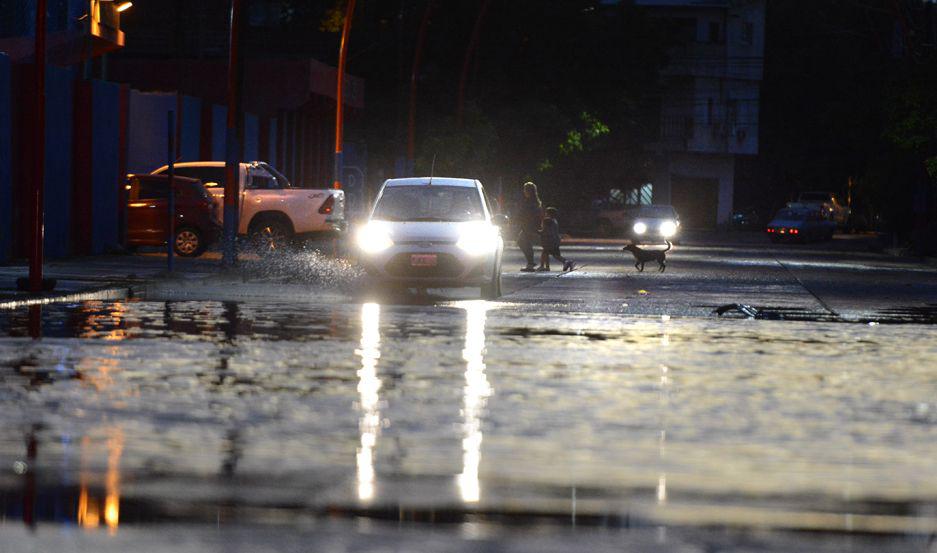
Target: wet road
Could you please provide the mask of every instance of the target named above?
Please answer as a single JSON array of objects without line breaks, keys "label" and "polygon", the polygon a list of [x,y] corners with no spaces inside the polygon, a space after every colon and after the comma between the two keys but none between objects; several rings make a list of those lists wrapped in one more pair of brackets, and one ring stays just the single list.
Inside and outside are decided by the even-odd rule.
[{"label": "wet road", "polygon": [[[568,252],[582,267],[570,275],[506,275],[503,302],[481,302],[466,292],[440,296],[375,296],[362,292],[353,267],[325,266],[338,286],[323,286],[322,260],[294,259],[257,273],[252,281],[150,288],[146,298],[122,302],[93,302],[45,307],[41,312],[0,311],[0,530],[13,550],[57,543],[55,528],[73,530],[89,550],[125,543],[129,534],[158,551],[167,544],[145,531],[185,523],[237,528],[256,523],[298,525],[311,520],[344,537],[345,550],[371,550],[395,540],[400,550],[414,550],[413,535],[391,533],[390,542],[361,537],[361,520],[380,528],[403,521],[415,532],[442,532],[440,548],[468,550],[462,539],[486,539],[522,524],[587,532],[583,542],[563,534],[561,550],[601,550],[625,543],[717,550],[756,544],[769,550],[788,550],[805,541],[815,550],[838,550],[834,536],[848,535],[853,550],[931,550],[937,515],[937,326],[925,324],[934,295],[934,270],[862,254],[684,248],[673,253],[667,274],[633,273],[612,250],[582,247]],[[815,314],[820,321],[718,318],[711,307],[728,301],[751,303],[798,319]],[[509,550],[538,550],[536,543],[509,531]],[[195,530],[193,549],[227,550]],[[822,530],[834,533],[792,537],[784,530]],[[843,323],[864,318],[917,324]],[[271,536],[272,550],[294,550]],[[733,538],[707,528],[733,528]]]}]

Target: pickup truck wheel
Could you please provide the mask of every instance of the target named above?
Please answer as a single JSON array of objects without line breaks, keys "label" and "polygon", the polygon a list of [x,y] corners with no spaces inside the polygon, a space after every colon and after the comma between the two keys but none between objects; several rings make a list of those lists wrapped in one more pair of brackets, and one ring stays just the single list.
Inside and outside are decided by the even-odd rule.
[{"label": "pickup truck wheel", "polygon": [[286,251],[292,240],[292,232],[282,223],[275,220],[266,220],[253,225],[250,236],[254,248],[260,255],[267,255]]},{"label": "pickup truck wheel", "polygon": [[190,227],[183,227],[176,230],[173,246],[175,253],[180,256],[187,257],[195,257],[201,255],[204,248],[204,244],[200,233],[197,229]]}]

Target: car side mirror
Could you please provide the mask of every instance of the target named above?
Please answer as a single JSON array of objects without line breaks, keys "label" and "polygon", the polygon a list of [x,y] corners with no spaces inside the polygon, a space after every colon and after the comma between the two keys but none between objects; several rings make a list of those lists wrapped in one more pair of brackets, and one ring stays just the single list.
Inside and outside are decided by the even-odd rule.
[{"label": "car side mirror", "polygon": [[508,225],[509,219],[507,215],[501,214],[497,214],[492,217],[492,223],[499,227],[503,227]]}]

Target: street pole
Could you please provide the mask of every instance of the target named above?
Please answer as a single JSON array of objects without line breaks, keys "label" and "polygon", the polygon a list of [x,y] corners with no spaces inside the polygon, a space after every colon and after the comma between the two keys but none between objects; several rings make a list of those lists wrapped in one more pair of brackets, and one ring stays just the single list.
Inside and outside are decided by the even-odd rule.
[{"label": "street pole", "polygon": [[175,145],[175,113],[170,110],[167,117],[168,145],[167,151],[168,159],[168,209],[167,207],[168,217],[167,258],[167,269],[169,273],[173,273],[174,265],[175,214],[174,175]]},{"label": "street pole", "polygon": [[343,85],[346,61],[347,45],[355,4],[355,0],[348,0],[340,44],[339,59],[337,71],[336,110],[335,151],[333,174],[333,189],[342,189],[343,155]]},{"label": "street pole", "polygon": [[238,45],[241,0],[231,0],[228,78],[226,132],[225,184],[224,199],[224,228],[222,266],[233,267],[237,262],[236,239],[238,227],[239,178],[240,148],[237,126],[239,105],[238,90],[240,63]]},{"label": "street pole", "polygon": [[458,91],[456,115],[457,123],[458,127],[462,127],[464,119],[464,111],[465,89],[467,84],[469,67],[473,55],[476,49],[483,21],[491,0],[483,0],[468,44],[466,50],[461,71]]},{"label": "street pole", "polygon": [[34,92],[36,100],[34,157],[33,182],[31,193],[32,228],[31,251],[29,270],[29,292],[34,294],[42,291],[43,286],[44,214],[43,197],[44,193],[45,103],[46,30],[46,0],[37,0],[34,61],[35,71]]},{"label": "street pole", "polygon": [[407,153],[408,169],[411,174],[414,170],[415,152],[415,144],[416,104],[417,84],[423,49],[429,21],[434,6],[435,0],[428,0],[421,22],[416,43],[413,62],[410,79],[409,113],[408,118],[408,146]]}]

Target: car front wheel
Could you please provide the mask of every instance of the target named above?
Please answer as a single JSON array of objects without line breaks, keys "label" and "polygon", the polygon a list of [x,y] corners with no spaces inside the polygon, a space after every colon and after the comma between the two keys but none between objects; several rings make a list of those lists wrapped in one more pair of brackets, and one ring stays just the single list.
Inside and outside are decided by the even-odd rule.
[{"label": "car front wheel", "polygon": [[488,283],[481,286],[481,295],[482,299],[491,301],[499,299],[502,295],[501,286],[501,276],[500,271],[496,271],[491,281]]},{"label": "car front wheel", "polygon": [[195,257],[200,255],[203,250],[203,242],[201,234],[198,230],[191,227],[184,227],[177,230],[174,238],[173,249],[177,255],[185,257]]}]

